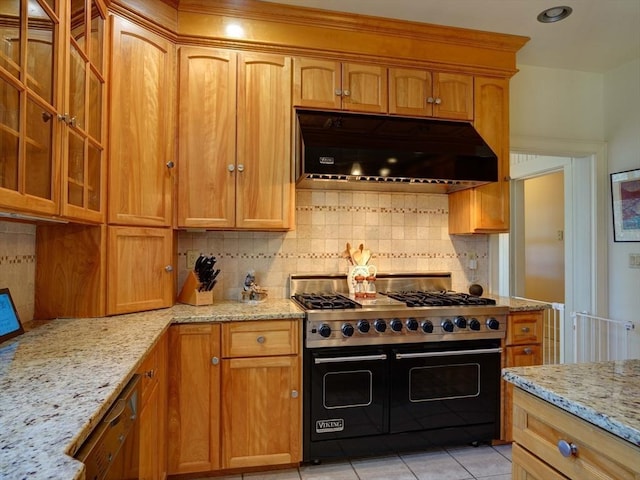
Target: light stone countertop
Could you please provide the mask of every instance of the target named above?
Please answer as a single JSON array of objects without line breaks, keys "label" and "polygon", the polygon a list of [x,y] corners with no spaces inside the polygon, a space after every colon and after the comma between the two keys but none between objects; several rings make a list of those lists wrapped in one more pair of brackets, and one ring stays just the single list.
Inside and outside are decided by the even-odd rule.
[{"label": "light stone countertop", "polygon": [[227,301],[197,307],[179,304],[171,308],[112,317],[85,319],[57,319],[0,345],[0,479],[48,479],[65,480],[84,478],[84,466],[71,457],[77,450],[109,408],[152,348],[171,323],[233,321],[285,318],[303,318],[303,312],[287,298],[255,304]]},{"label": "light stone countertop", "polygon": [[580,418],[640,447],[640,359],[631,360],[575,364],[549,365],[507,368],[503,370],[503,378],[518,387]]},{"label": "light stone countertop", "polygon": [[535,311],[548,309],[552,308],[551,304],[543,302],[516,297],[508,297],[491,294],[483,294],[484,297],[495,299],[498,305],[508,306],[511,312],[528,311]]}]

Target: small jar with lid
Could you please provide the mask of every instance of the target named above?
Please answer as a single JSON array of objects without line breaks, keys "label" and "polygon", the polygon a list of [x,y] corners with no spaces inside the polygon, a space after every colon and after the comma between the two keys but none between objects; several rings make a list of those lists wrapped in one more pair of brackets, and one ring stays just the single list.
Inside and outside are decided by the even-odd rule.
[{"label": "small jar with lid", "polygon": [[366,277],[366,298],[375,298],[377,294],[375,285],[376,277],[375,275],[370,275]]},{"label": "small jar with lid", "polygon": [[355,275],[354,279],[356,283],[354,289],[354,294],[356,298],[365,298],[367,293],[366,290],[364,282],[366,277],[362,275]]}]

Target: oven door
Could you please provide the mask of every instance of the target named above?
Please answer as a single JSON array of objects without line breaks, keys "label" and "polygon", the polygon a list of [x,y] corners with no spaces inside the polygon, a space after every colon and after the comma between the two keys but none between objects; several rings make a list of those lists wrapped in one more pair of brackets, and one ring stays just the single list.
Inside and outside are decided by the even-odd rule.
[{"label": "oven door", "polygon": [[392,433],[436,429],[481,426],[490,439],[496,435],[499,425],[500,345],[499,341],[487,341],[441,342],[421,345],[417,348],[394,348],[392,354],[392,376],[390,429]]},{"label": "oven door", "polygon": [[364,350],[353,348],[315,350],[309,357],[311,374],[310,391],[306,391],[310,399],[310,416],[309,423],[311,441],[329,440],[378,434],[386,432],[388,428],[388,386],[387,382],[388,370],[388,355],[383,349],[371,348]]}]

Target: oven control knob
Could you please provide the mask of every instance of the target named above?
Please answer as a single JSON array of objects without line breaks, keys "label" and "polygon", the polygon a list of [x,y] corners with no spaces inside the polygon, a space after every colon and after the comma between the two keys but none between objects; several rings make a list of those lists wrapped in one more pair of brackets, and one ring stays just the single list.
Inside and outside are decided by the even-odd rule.
[{"label": "oven control knob", "polygon": [[382,333],[386,331],[386,327],[387,327],[386,323],[384,319],[377,319],[374,323],[374,327],[377,332]]},{"label": "oven control knob", "polygon": [[448,319],[445,319],[441,324],[442,327],[445,332],[449,332],[450,333],[454,331],[454,325],[452,321]]},{"label": "oven control knob", "polygon": [[424,333],[432,333],[433,331],[433,325],[431,321],[427,320],[422,322],[421,327]]},{"label": "oven control knob", "polygon": [[500,325],[499,321],[495,318],[493,317],[489,317],[491,318],[487,319],[486,324],[488,328],[494,330],[498,330]]},{"label": "oven control knob", "polygon": [[351,337],[354,333],[354,328],[350,323],[346,323],[342,325],[341,330],[344,337]]},{"label": "oven control knob", "polygon": [[418,327],[418,321],[414,318],[409,318],[408,320],[407,318],[406,325],[407,329],[411,331],[417,331]]},{"label": "oven control knob", "polygon": [[454,321],[455,325],[459,328],[462,329],[466,328],[467,324],[465,317],[461,316],[459,316],[454,319]]},{"label": "oven control knob", "polygon": [[322,337],[327,338],[331,335],[331,328],[330,326],[326,324],[322,324],[318,329],[318,332]]},{"label": "oven control knob", "polygon": [[393,331],[395,332],[399,332],[402,330],[403,326],[402,321],[396,318],[390,322],[390,326]]},{"label": "oven control knob", "polygon": [[475,318],[472,318],[469,323],[469,325],[470,329],[476,331],[480,330],[481,325],[479,321]]},{"label": "oven control knob", "polygon": [[357,324],[357,326],[358,330],[362,333],[366,333],[369,332],[370,328],[370,325],[368,321],[366,320],[359,320]]}]

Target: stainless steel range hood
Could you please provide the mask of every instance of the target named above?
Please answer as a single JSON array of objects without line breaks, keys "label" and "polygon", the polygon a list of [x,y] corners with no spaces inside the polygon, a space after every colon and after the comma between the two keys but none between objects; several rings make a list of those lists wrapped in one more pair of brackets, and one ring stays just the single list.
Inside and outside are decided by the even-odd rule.
[{"label": "stainless steel range hood", "polygon": [[310,188],[447,193],[497,181],[498,172],[497,157],[470,123],[427,119],[328,111],[297,110],[299,148],[297,155],[296,175],[298,188]]}]

